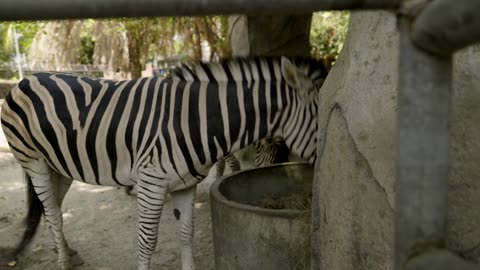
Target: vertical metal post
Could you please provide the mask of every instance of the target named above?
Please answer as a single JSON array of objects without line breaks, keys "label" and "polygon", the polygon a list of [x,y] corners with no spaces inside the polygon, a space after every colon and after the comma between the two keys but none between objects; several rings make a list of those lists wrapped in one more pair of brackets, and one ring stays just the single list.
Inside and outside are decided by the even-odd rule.
[{"label": "vertical metal post", "polygon": [[397,173],[395,212],[395,270],[403,269],[408,259],[430,248],[443,247],[446,229],[449,150],[449,118],[450,92],[452,81],[452,57],[440,57],[429,54],[419,49],[412,44],[409,33],[409,22],[405,19],[400,20],[400,56],[397,125],[397,151],[396,155]]}]

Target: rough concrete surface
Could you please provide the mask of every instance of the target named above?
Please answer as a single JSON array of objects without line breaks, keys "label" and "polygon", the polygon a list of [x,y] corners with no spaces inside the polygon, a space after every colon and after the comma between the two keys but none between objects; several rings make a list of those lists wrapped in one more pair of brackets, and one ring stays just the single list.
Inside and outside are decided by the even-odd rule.
[{"label": "rough concrete surface", "polygon": [[[319,122],[319,153],[321,157],[317,163],[316,174],[318,196],[319,216],[315,234],[318,242],[321,269],[393,269],[393,211],[394,207],[396,98],[398,63],[398,34],[395,15],[387,12],[353,12],[350,21],[350,27],[343,51],[321,90]],[[453,100],[451,119],[452,134],[449,185],[448,247],[453,251],[477,263],[480,259],[480,185],[478,179],[480,175],[480,109],[480,53],[478,48],[468,48],[455,56]]]}]

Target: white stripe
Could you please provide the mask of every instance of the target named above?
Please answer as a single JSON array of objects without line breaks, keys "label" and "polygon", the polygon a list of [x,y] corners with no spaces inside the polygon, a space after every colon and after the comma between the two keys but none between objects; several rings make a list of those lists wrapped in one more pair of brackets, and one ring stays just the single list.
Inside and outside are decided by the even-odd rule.
[{"label": "white stripe", "polygon": [[199,123],[201,139],[202,143],[202,148],[204,151],[206,159],[206,163],[209,164],[211,163],[210,148],[209,150],[207,134],[208,136],[207,125],[207,92],[206,88],[207,84],[205,83],[201,83],[199,88],[199,113],[200,123]]}]

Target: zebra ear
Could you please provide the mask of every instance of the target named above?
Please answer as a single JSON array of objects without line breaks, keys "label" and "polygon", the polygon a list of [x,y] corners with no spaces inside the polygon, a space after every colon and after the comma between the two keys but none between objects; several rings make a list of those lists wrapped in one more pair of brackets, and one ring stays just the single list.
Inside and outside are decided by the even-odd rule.
[{"label": "zebra ear", "polygon": [[281,69],[282,75],[288,85],[295,89],[300,89],[300,78],[298,77],[297,68],[289,59],[283,56],[281,58]]}]

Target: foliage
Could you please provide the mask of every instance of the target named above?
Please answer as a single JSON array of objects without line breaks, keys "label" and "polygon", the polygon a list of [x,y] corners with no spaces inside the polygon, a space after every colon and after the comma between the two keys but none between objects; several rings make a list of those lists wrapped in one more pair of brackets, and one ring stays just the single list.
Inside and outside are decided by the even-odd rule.
[{"label": "foliage", "polygon": [[160,58],[166,58],[179,55],[181,60],[191,59],[202,60],[202,43],[207,42],[211,49],[210,60],[215,56],[222,57],[230,55],[230,48],[227,39],[228,25],[228,21],[227,17],[211,16],[206,17],[172,17],[127,19],[117,20],[122,26],[126,35],[126,40],[128,48],[128,56],[129,62],[128,67],[132,78],[138,78],[141,74],[141,70],[147,61],[155,61]]},{"label": "foliage", "polygon": [[210,60],[215,57],[221,58],[230,56],[231,52],[228,39],[228,16],[206,16],[204,17],[178,17],[164,18],[159,23],[162,30],[162,38],[155,49],[164,57],[179,55],[190,59],[194,59],[198,60],[202,58],[202,42],[207,42],[211,49],[210,56]]},{"label": "foliage", "polygon": [[61,70],[67,69],[73,64],[95,64],[114,72],[130,72],[133,78],[139,77],[140,73],[146,62],[179,55],[181,60],[202,59],[202,43],[206,42],[210,45],[211,51],[210,59],[214,57],[224,57],[230,55],[230,48],[228,40],[228,16],[209,16],[207,17],[174,17],[98,20],[84,20],[33,22],[0,23],[0,44],[7,45],[0,48],[0,62],[8,62],[14,53],[12,39],[7,36],[13,27],[24,36],[20,39],[20,51],[28,54],[27,58],[30,68]]},{"label": "foliage", "polygon": [[95,24],[95,20],[90,19],[83,22],[83,26],[80,33],[80,41],[81,45],[80,56],[80,63],[83,64],[93,64],[93,59],[95,44],[95,39],[93,35],[94,31]]},{"label": "foliage", "polygon": [[[13,40],[8,35],[13,26],[23,36],[19,39],[20,51],[29,54],[27,58],[30,66],[41,63],[47,64],[56,69],[68,68],[70,64],[90,64],[99,65],[105,70],[125,75],[130,72],[132,78],[139,77],[142,69],[146,63],[177,56],[179,60],[191,60],[224,58],[231,56],[228,31],[228,16],[206,16],[202,17],[173,17],[97,20],[82,20],[39,22],[20,22],[0,23],[0,45],[11,45]],[[334,57],[340,52],[347,31],[349,16],[348,12],[320,12],[313,15],[310,40],[312,55],[319,58]],[[14,46],[1,46],[0,51],[0,62],[8,62],[14,53]],[[202,48],[207,43],[210,48],[210,55],[204,55]]]},{"label": "foliage", "polygon": [[334,56],[335,57],[340,53],[347,33],[349,20],[349,12],[343,11],[334,11],[330,12],[317,12],[313,14],[310,36],[311,52],[314,57],[322,58]]},{"label": "foliage", "polygon": [[0,23],[0,61],[2,62],[6,62],[9,60],[10,56],[10,55],[9,51],[5,50],[4,45],[6,41],[6,39],[7,25],[3,23]]},{"label": "foliage", "polygon": [[2,22],[0,25],[0,61],[5,62],[9,61],[12,54],[14,54],[13,39],[12,31],[14,27],[17,33],[22,34],[22,37],[19,38],[19,47],[21,52],[27,51],[33,41],[34,38],[39,29],[46,23],[42,22]]}]

